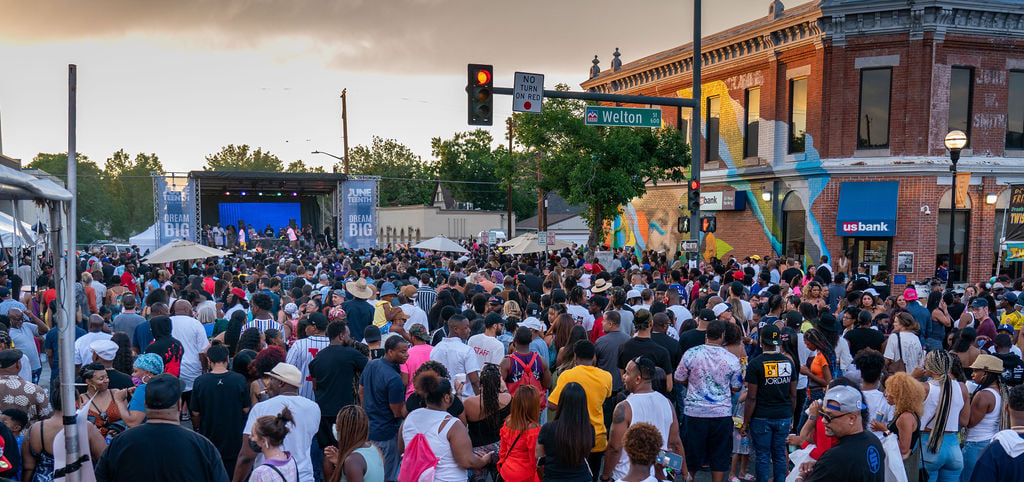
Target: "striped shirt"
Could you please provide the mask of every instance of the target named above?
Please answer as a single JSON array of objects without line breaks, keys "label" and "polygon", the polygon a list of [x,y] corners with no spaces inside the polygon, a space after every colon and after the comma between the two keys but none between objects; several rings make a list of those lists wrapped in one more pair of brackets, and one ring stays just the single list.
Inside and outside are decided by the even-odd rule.
[{"label": "striped shirt", "polygon": [[416,302],[420,309],[428,313],[436,301],[437,293],[433,288],[427,285],[421,285],[418,289]]},{"label": "striped shirt", "polygon": [[297,340],[288,351],[286,359],[286,363],[290,364],[298,368],[302,374],[302,383],[299,390],[299,394],[307,399],[315,401],[315,397],[312,383],[312,379],[309,375],[309,364],[320,350],[324,349],[330,344],[330,340],[326,336],[318,335],[315,335]]},{"label": "striped shirt", "polygon": [[254,319],[243,325],[242,329],[243,333],[246,329],[253,328],[257,328],[262,333],[269,329],[275,329],[283,333],[283,328],[281,324],[271,319]]}]

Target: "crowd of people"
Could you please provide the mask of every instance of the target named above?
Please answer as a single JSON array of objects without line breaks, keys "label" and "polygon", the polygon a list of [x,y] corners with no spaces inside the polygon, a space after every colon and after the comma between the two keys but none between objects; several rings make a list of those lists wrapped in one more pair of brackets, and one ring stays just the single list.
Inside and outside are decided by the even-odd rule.
[{"label": "crowd of people", "polygon": [[[61,406],[55,282],[44,264],[38,292],[22,295],[15,271],[0,271],[0,476],[29,482],[55,480],[72,470],[89,471],[97,480],[252,481],[637,481],[709,479],[716,481],[1015,481],[1024,480],[1024,347],[1021,281],[1001,277],[953,291],[938,283],[899,290],[865,264],[848,271],[824,258],[815,266],[784,258],[734,258],[689,264],[680,253],[616,251],[607,266],[584,250],[512,257],[485,245],[469,245],[469,254],[454,255],[399,248],[356,252],[305,246],[235,251],[232,256],[196,263],[153,266],[139,263],[136,254],[83,253],[76,285],[75,367],[81,458],[68,461],[63,446]],[[48,363],[50,383],[41,382],[43,365]]]}]

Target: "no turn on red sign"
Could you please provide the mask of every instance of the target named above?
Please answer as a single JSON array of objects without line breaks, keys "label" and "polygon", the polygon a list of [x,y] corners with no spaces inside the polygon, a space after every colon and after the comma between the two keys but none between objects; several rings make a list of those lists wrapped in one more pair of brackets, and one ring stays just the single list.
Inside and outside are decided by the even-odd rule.
[{"label": "no turn on red sign", "polygon": [[516,72],[514,76],[513,99],[513,111],[518,112],[541,113],[543,100],[544,78],[543,74]]}]

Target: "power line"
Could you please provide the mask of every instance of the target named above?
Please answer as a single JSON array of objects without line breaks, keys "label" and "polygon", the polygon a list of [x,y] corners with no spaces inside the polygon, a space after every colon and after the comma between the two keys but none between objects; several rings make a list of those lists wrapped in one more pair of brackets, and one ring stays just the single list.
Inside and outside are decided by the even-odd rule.
[{"label": "power line", "polygon": [[[385,180],[406,181],[429,182],[437,182],[453,184],[471,184],[494,185],[499,185],[503,183],[496,181],[475,181],[453,180],[428,179],[412,178],[387,177],[380,176],[380,179]],[[78,174],[78,178],[107,178],[111,179],[115,178],[120,179],[151,179],[153,176],[145,175],[128,175],[116,176],[88,175]],[[51,174],[52,176],[66,180],[67,174]]]}]

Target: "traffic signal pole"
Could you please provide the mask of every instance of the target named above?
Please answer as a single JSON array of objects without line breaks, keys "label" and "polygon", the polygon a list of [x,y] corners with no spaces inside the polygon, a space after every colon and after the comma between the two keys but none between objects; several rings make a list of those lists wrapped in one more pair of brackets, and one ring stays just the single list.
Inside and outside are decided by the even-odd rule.
[{"label": "traffic signal pole", "polygon": [[[701,69],[703,61],[701,46],[701,0],[693,0],[694,4],[693,20],[692,67],[692,91],[693,113],[691,125],[691,180],[700,180],[700,174],[702,162],[701,143],[702,136],[701,129],[701,101],[702,97],[701,80]],[[700,211],[698,203],[697,209],[690,209],[690,240],[700,241],[700,231],[699,227]]]}]

